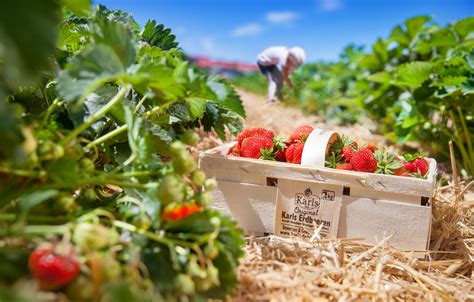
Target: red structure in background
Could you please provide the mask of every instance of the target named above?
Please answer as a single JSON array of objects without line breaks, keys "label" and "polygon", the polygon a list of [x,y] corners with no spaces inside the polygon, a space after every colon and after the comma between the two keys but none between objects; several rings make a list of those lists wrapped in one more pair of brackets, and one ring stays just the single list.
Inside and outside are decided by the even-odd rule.
[{"label": "red structure in background", "polygon": [[252,64],[236,62],[232,62],[220,60],[213,60],[207,57],[203,56],[191,56],[190,58],[192,62],[202,69],[206,69],[215,74],[219,74],[228,77],[233,77],[240,74],[245,73],[254,72],[258,71],[258,67],[256,64]]}]

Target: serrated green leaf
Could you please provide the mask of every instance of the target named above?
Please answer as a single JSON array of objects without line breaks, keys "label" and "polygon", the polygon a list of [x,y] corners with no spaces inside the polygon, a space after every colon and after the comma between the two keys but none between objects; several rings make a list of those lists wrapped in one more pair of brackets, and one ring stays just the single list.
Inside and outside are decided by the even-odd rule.
[{"label": "serrated green leaf", "polygon": [[236,113],[245,118],[246,114],[244,109],[243,104],[239,96],[231,86],[227,83],[220,79],[214,78],[207,81],[208,86],[216,96],[217,98],[213,101],[218,104]]},{"label": "serrated green leaf", "polygon": [[418,62],[412,62],[403,64],[399,66],[396,72],[396,79],[393,83],[398,86],[407,86],[413,89],[420,87],[425,81],[429,79],[431,72],[433,68],[433,64],[429,62],[416,61]]},{"label": "serrated green leaf", "polygon": [[90,12],[91,8],[91,0],[61,0],[67,10],[68,10],[79,16],[85,16]]},{"label": "serrated green leaf", "polygon": [[396,42],[403,46],[407,47],[410,43],[410,38],[406,32],[404,31],[403,30],[400,25],[399,25],[394,28],[393,29],[390,35],[389,40],[389,41]]},{"label": "serrated green leaf", "polygon": [[405,27],[406,25],[408,35],[412,38],[422,29],[424,25],[432,19],[430,16],[416,16],[405,21]]},{"label": "serrated green leaf", "polygon": [[171,29],[165,28],[163,24],[156,25],[156,21],[152,21],[148,21],[145,26],[141,34],[142,39],[150,44],[150,45],[161,48],[163,50],[167,50],[178,47],[178,43],[175,40],[175,36],[171,34]]},{"label": "serrated green leaf", "polygon": [[193,120],[200,118],[204,115],[207,100],[205,99],[200,98],[196,97],[189,97],[185,99],[185,101],[188,107],[190,115]]},{"label": "serrated green leaf", "polygon": [[464,38],[469,35],[469,34],[474,32],[474,17],[469,17],[462,19],[453,24],[454,29],[461,38]]},{"label": "serrated green leaf", "polygon": [[392,80],[392,76],[389,72],[383,71],[382,71],[370,75],[370,76],[366,78],[370,81],[382,84],[388,84]]},{"label": "serrated green leaf", "polygon": [[430,85],[431,86],[435,87],[448,86],[458,86],[460,85],[468,79],[467,77],[463,76],[446,76],[437,80]]}]

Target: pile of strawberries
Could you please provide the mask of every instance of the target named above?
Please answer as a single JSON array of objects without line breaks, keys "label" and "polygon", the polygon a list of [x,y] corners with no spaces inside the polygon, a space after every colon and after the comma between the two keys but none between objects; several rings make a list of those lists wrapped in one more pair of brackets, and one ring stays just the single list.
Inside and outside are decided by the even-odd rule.
[{"label": "pile of strawberries", "polygon": [[[326,167],[337,169],[370,173],[374,173],[422,178],[426,177],[429,167],[427,160],[423,155],[419,154],[399,156],[384,149],[379,149],[372,143],[365,144],[360,147],[358,143],[344,136],[340,136],[336,141],[331,144],[329,153],[326,158]],[[279,161],[297,164],[301,164],[301,160],[302,154],[307,137],[313,131],[313,127],[309,125],[301,125],[295,129],[289,137],[282,135],[275,136],[275,132],[262,128],[249,128],[245,129],[238,135],[236,144],[230,148],[228,155],[249,158]]]},{"label": "pile of strawberries", "polygon": [[313,127],[309,125],[301,125],[294,130],[292,134],[288,137],[281,135],[275,136],[275,132],[262,128],[248,128],[243,130],[237,137],[238,141],[235,145],[230,148],[228,155],[259,159],[272,160],[297,164],[300,164],[304,145],[309,134],[313,131]]}]

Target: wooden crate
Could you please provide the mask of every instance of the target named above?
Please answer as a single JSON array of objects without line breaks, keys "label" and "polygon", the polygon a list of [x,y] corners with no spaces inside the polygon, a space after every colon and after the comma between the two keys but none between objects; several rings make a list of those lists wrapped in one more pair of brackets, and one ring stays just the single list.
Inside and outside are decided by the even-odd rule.
[{"label": "wooden crate", "polygon": [[279,190],[278,183],[295,181],[295,185],[303,182],[309,186],[336,186],[342,189],[342,198],[338,220],[337,238],[363,237],[365,242],[374,243],[390,235],[389,243],[398,248],[408,250],[424,250],[428,248],[431,223],[431,200],[436,182],[436,162],[432,159],[428,160],[430,166],[427,179],[422,179],[338,170],[322,167],[311,167],[293,164],[236,157],[224,155],[232,144],[227,144],[200,154],[199,166],[210,177],[215,177],[218,181],[218,189],[213,192],[214,201],[212,207],[227,213],[236,219],[242,228],[249,234],[261,235],[274,233],[276,206]]}]

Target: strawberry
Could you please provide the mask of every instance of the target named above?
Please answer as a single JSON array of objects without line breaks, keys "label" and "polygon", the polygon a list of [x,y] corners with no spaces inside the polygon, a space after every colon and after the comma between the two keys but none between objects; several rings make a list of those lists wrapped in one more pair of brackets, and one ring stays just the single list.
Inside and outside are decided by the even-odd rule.
[{"label": "strawberry", "polygon": [[404,172],[400,174],[400,176],[407,177],[411,177],[411,175],[409,173],[405,172]]},{"label": "strawberry", "polygon": [[229,150],[227,154],[227,155],[234,156],[238,156],[236,157],[240,156],[240,147],[239,143],[237,143],[233,145]]},{"label": "strawberry", "polygon": [[355,150],[350,146],[346,146],[344,147],[343,147],[340,153],[340,154],[347,164],[348,163],[349,163],[351,159],[355,153]]},{"label": "strawberry", "polygon": [[180,220],[194,213],[198,212],[202,209],[199,205],[195,204],[184,204],[186,205],[181,205],[171,208],[165,208],[165,209],[162,215],[163,220],[175,221]]},{"label": "strawberry", "polygon": [[244,139],[252,137],[266,137],[270,139],[274,139],[274,132],[263,128],[248,128],[246,129],[245,129],[239,134],[237,138],[238,140],[238,144],[241,145],[244,140]]},{"label": "strawberry", "polygon": [[310,134],[314,129],[312,126],[305,124],[298,126],[293,132],[290,137],[290,142],[293,143],[296,141],[298,141],[305,142],[308,137]]},{"label": "strawberry", "polygon": [[393,175],[401,175],[405,172],[406,172],[404,168],[400,158],[401,157],[395,156],[395,160],[399,161],[400,162],[401,162],[402,164],[401,167],[398,168],[394,170]]},{"label": "strawberry", "polygon": [[278,136],[273,139],[274,145],[273,149],[275,150],[274,156],[275,160],[282,162],[286,162],[285,150],[286,150],[289,144],[289,138],[285,137],[280,134]]},{"label": "strawberry", "polygon": [[372,151],[373,154],[377,148],[374,144],[370,143],[369,143],[364,147]]},{"label": "strawberry", "polygon": [[288,163],[301,164],[301,160],[304,147],[305,143],[303,142],[297,142],[292,144],[286,149],[285,154]]},{"label": "strawberry", "polygon": [[42,290],[55,290],[65,286],[73,280],[79,274],[80,265],[73,254],[60,254],[52,247],[38,247],[29,255],[28,266],[33,276],[38,282]]},{"label": "strawberry", "polygon": [[428,163],[425,158],[417,158],[414,160],[409,162],[405,162],[403,167],[405,167],[403,168],[409,172],[414,173],[418,172],[422,175],[420,176],[425,176],[428,171],[429,167]]},{"label": "strawberry", "polygon": [[350,162],[353,167],[355,171],[366,172],[372,173],[376,171],[377,167],[377,162],[375,157],[371,150],[366,148],[361,149],[355,153]]},{"label": "strawberry", "polygon": [[250,137],[244,139],[241,145],[240,150],[240,155],[243,157],[259,159],[258,158],[266,159],[270,159],[270,153],[273,153],[273,142],[271,138],[265,137]]},{"label": "strawberry", "polygon": [[346,170],[354,170],[351,164],[349,163],[344,163],[336,165],[335,169]]},{"label": "strawberry", "polygon": [[[338,139],[331,144],[331,146],[330,151],[342,156],[345,160],[346,158],[346,162],[349,162],[353,152],[352,152],[348,149],[351,148],[355,151],[357,150],[358,146],[357,142],[350,140],[347,136],[343,135],[339,137],[338,138]],[[348,155],[349,159],[348,159],[344,156],[344,152]],[[342,150],[344,149],[345,151]]]},{"label": "strawberry", "polygon": [[356,150],[358,149],[358,143],[355,141],[353,141],[349,144]]}]

